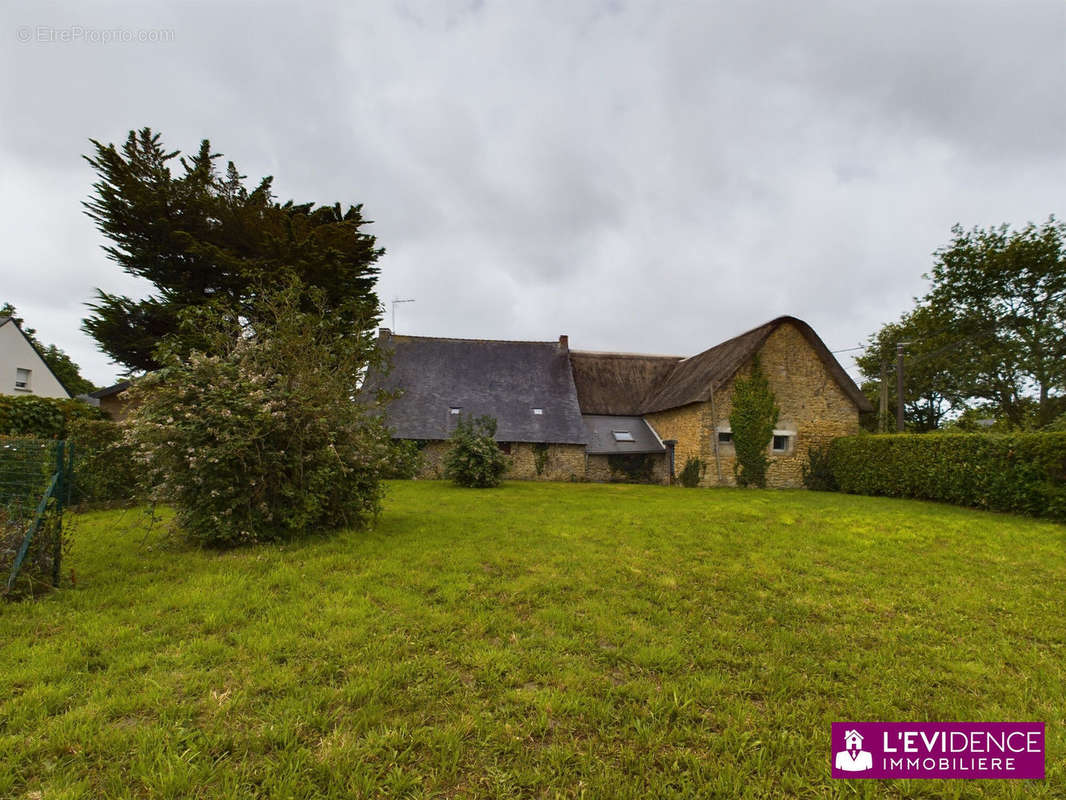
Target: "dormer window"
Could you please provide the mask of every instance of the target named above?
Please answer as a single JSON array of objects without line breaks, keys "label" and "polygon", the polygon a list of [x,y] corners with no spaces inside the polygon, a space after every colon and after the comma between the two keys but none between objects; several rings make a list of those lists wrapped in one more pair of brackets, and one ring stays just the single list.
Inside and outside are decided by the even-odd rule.
[{"label": "dormer window", "polygon": [[613,437],[616,442],[634,442],[635,440],[632,433],[630,431],[618,430],[614,430],[612,433]]},{"label": "dormer window", "polygon": [[538,407],[534,407],[533,409],[532,407],[532,414],[535,415],[543,415],[544,411],[543,412],[543,408]]}]

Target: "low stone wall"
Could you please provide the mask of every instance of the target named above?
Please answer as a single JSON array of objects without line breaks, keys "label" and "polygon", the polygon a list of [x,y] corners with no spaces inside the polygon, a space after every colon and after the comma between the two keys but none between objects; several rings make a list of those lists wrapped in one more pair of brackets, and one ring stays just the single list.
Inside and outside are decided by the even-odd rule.
[{"label": "low stone wall", "polygon": [[[543,451],[532,443],[517,442],[510,444],[510,452],[507,457],[511,465],[504,477],[511,480],[574,481],[585,479],[586,469],[584,445],[548,444]],[[443,479],[445,456],[450,446],[449,441],[431,441],[422,449],[423,466],[417,477],[424,479]]]}]

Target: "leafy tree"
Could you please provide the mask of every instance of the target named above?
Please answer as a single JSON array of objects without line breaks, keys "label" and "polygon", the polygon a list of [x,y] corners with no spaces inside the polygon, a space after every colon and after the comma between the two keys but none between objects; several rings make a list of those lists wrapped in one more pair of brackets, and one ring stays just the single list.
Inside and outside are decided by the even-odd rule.
[{"label": "leafy tree", "polygon": [[[332,315],[322,291],[297,286],[258,294],[253,310],[257,321],[254,329],[224,305],[186,309],[181,315],[185,327],[197,330],[210,347],[208,352],[161,348],[163,366],[133,384],[127,427],[151,497],[173,505],[182,528],[192,538],[204,544],[229,545],[302,536],[321,530],[364,525],[378,513],[383,492],[380,476],[390,458],[389,437],[382,421],[379,397],[367,397],[360,387],[362,373],[381,354],[361,324],[348,328],[349,314]],[[319,306],[305,311],[308,302]]]},{"label": "leafy tree", "polygon": [[43,359],[63,385],[74,395],[86,394],[93,391],[97,388],[92,382],[82,377],[78,365],[61,349],[54,344],[44,345],[36,336],[36,330],[26,326],[13,305],[5,302],[0,309],[0,317],[11,316],[26,335],[37,348]]},{"label": "leafy tree", "polygon": [[767,453],[779,415],[779,408],[757,356],[753,360],[748,378],[738,377],[734,383],[730,421],[735,453],[734,472],[738,486],[765,487],[768,462]]},{"label": "leafy tree", "polygon": [[1003,428],[1014,429],[1045,426],[1066,409],[1066,225],[1051,217],[1040,226],[1030,223],[1020,231],[1012,231],[1005,225],[990,229],[953,227],[951,244],[935,252],[930,291],[898,322],[886,325],[870,338],[870,347],[857,361],[867,381],[863,388],[873,400],[878,396],[881,361],[888,361],[890,406],[895,407],[895,344],[907,341],[904,369],[905,417],[909,428],[916,431],[934,430],[962,409],[979,407],[983,416],[999,419]]},{"label": "leafy tree", "polygon": [[970,398],[994,403],[1013,427],[1025,426],[1025,398],[1031,394],[1038,401],[1038,425],[1046,425],[1064,410],[1066,387],[1066,225],[1051,217],[1041,225],[1030,224],[1016,232],[1006,226],[966,231],[956,224],[951,244],[938,251],[931,275],[932,287],[924,302],[948,316],[958,343],[951,358]]},{"label": "leafy tree", "polygon": [[444,459],[444,476],[461,486],[472,488],[490,488],[499,486],[508,465],[507,460],[495,441],[497,422],[491,415],[471,419],[461,415],[456,428],[451,437],[451,446]]},{"label": "leafy tree", "polygon": [[[904,419],[908,429],[919,433],[937,429],[952,412],[963,406],[964,388],[956,369],[957,337],[952,330],[950,316],[929,305],[919,305],[916,309],[902,316],[898,322],[888,324],[870,338],[866,351],[855,361],[867,379],[862,388],[877,409],[879,417],[883,414],[887,421],[887,430],[895,430],[897,343],[905,343],[904,384]],[[886,365],[887,407],[881,410],[880,375],[882,364]]]},{"label": "leafy tree", "polygon": [[[93,196],[85,204],[86,212],[111,243],[104,250],[126,273],[151,281],[156,291],[141,301],[99,290],[83,327],[112,359],[133,371],[157,369],[162,363],[154,352],[163,336],[171,336],[171,348],[186,354],[209,347],[213,343],[179,323],[184,310],[211,305],[255,322],[257,292],[298,284],[318,291],[302,300],[303,311],[322,310],[349,325],[370,329],[377,323],[376,263],[383,252],[362,228],[369,223],[358,204],[343,211],[340,204],[316,207],[313,203],[275,202],[270,176],[250,190],[232,161],[221,176],[208,139],[188,159],[164,148],[159,135],[146,128],[130,134],[120,149],[91,139],[94,154],[84,157],[97,173]],[[181,169],[172,174],[175,158]]]}]

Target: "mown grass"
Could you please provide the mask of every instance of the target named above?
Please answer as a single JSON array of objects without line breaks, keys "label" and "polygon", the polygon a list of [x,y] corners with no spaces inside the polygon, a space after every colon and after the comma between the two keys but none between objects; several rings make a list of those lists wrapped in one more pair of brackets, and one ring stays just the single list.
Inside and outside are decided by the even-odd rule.
[{"label": "mown grass", "polygon": [[[436,482],[396,482],[376,529],[231,552],[200,551],[145,529],[139,512],[105,512],[78,517],[70,558],[78,583],[39,600],[0,606],[0,796],[40,798],[377,797],[1063,797],[1064,777],[1066,527],[927,503],[816,493],[514,483],[492,491],[463,490]],[[1047,722],[1047,781],[834,781],[829,778],[830,722],[846,720],[1034,720]]]}]

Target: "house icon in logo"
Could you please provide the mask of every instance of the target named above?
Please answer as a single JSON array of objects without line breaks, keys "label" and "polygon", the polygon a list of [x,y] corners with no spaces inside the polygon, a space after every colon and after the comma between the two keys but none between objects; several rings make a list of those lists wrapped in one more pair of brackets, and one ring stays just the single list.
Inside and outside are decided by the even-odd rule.
[{"label": "house icon in logo", "polygon": [[852,729],[845,732],[844,741],[846,750],[836,752],[834,764],[836,769],[851,772],[862,772],[873,768],[873,761],[871,752],[862,749],[863,736],[856,730]]}]

